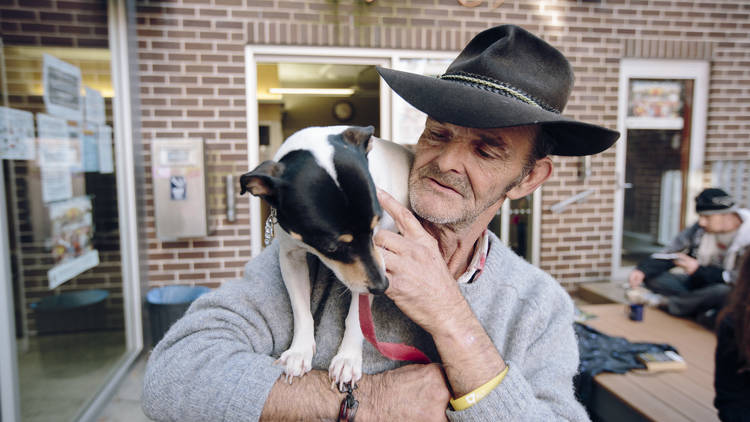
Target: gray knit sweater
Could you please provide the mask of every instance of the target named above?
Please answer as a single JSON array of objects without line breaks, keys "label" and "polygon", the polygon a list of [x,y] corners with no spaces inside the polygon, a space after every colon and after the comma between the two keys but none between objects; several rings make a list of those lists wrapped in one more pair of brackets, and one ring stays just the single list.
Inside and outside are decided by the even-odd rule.
[{"label": "gray knit sweater", "polygon": [[[274,243],[246,265],[244,279],[229,283],[197,300],[185,316],[172,327],[150,356],[144,381],[143,408],[148,417],[158,420],[187,421],[245,421],[258,419],[269,391],[282,372],[282,368],[271,363],[292,344],[292,311],[278,266],[278,245]],[[514,254],[493,235],[490,239],[489,255],[482,273],[471,283],[461,285],[461,291],[510,368],[503,382],[486,397],[471,408],[459,412],[447,411],[448,417],[455,421],[519,421],[588,420],[587,414],[574,397],[572,381],[578,366],[578,350],[573,329],[572,304],[567,294],[553,278]],[[311,303],[316,325],[315,337],[317,349],[313,362],[313,368],[326,370],[336,351],[343,332],[350,295],[322,264],[310,257],[309,264],[314,284]],[[372,311],[378,340],[411,344],[421,349],[434,361],[439,361],[434,344],[428,334],[406,318],[394,304],[383,295],[373,301]],[[383,357],[367,342],[363,354],[363,372],[373,374],[403,365]]]}]

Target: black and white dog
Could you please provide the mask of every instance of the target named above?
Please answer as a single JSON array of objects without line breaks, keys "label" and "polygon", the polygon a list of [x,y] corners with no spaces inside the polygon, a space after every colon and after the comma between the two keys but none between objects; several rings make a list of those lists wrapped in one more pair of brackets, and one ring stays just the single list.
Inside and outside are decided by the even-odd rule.
[{"label": "black and white dog", "polygon": [[329,376],[340,386],[345,383],[358,381],[361,377],[363,335],[360,328],[357,296],[361,293],[382,294],[388,286],[382,258],[373,245],[374,232],[380,228],[393,229],[393,221],[381,208],[377,199],[375,186],[389,193],[403,204],[408,204],[408,176],[413,157],[410,151],[399,145],[373,137],[374,127],[331,126],[306,128],[295,133],[285,141],[273,159],[262,163],[252,171],[241,176],[241,193],[247,191],[266,200],[277,211],[280,269],[290,297],[294,321],[293,339],[290,348],[281,355],[278,362],[285,366],[286,379],[291,382],[295,376],[302,376],[310,370],[315,347],[313,316],[310,309],[311,284],[306,263],[306,253],[314,253],[352,292],[352,299],[345,325],[345,332],[338,350],[329,367]]}]

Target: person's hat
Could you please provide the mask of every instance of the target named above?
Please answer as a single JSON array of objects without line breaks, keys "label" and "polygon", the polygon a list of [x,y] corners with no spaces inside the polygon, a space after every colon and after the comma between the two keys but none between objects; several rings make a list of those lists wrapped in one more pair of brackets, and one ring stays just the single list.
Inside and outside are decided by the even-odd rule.
[{"label": "person's hat", "polygon": [[378,72],[393,90],[413,106],[439,121],[472,128],[497,128],[538,124],[555,139],[556,145],[552,152],[556,155],[577,156],[596,154],[609,148],[619,137],[619,132],[599,126],[577,121],[561,115],[573,87],[574,77],[571,66],[562,53],[544,41],[520,27],[512,25],[504,25],[488,29],[476,35],[447,69],[446,73],[436,78],[379,67]]},{"label": "person's hat", "polygon": [[696,213],[703,215],[720,214],[734,212],[737,208],[736,204],[733,198],[727,193],[724,190],[716,188],[707,188],[700,193],[695,199],[696,205]]}]

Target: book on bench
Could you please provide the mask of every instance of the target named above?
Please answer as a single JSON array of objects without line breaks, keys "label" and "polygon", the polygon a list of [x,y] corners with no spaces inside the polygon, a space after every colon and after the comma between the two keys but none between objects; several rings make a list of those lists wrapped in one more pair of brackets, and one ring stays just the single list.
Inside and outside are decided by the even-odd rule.
[{"label": "book on bench", "polygon": [[667,351],[652,353],[640,353],[637,355],[637,359],[646,366],[646,371],[650,372],[667,371],[681,371],[686,369],[687,365],[685,361],[676,351]]}]

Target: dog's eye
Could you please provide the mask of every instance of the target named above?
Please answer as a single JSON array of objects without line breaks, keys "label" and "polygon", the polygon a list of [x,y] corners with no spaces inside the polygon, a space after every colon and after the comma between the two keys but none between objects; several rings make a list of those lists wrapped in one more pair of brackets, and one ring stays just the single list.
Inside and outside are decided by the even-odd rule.
[{"label": "dog's eye", "polygon": [[332,242],[334,241],[330,242],[324,247],[326,252],[331,253],[336,252],[339,246],[337,242]]}]

